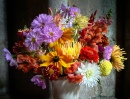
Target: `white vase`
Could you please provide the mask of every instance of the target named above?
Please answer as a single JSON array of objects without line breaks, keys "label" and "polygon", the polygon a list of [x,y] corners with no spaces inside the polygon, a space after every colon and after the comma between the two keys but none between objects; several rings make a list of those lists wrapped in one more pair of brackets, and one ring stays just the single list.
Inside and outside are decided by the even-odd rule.
[{"label": "white vase", "polygon": [[79,99],[79,92],[80,86],[78,84],[70,83],[69,83],[67,79],[63,78],[64,79],[60,79],[52,81],[53,96],[53,99]]}]

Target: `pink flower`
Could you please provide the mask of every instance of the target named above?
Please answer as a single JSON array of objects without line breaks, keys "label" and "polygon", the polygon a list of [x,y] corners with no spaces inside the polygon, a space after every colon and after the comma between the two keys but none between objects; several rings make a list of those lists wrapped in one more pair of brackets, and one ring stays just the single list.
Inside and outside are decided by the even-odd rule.
[{"label": "pink flower", "polygon": [[67,78],[68,77],[69,82],[74,83],[80,83],[82,80],[83,76],[79,74],[68,74]]}]

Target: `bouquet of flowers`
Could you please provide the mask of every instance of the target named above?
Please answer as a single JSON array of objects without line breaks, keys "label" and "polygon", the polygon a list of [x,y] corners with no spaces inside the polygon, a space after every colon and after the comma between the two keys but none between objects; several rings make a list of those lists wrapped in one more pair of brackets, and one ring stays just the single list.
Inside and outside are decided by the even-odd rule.
[{"label": "bouquet of flowers", "polygon": [[117,45],[111,45],[108,37],[107,36],[109,26],[112,24],[111,13],[112,13],[111,9],[106,15],[107,16],[99,17],[96,21],[95,18],[97,11],[96,11],[89,17],[82,15],[79,8],[75,6],[70,6],[68,7],[62,4],[61,7],[54,12],[50,9],[50,14],[39,14],[32,22],[30,26],[23,29],[18,30],[18,41],[14,45],[11,52],[5,48],[4,49],[5,57],[8,62],[10,66],[15,66],[17,70],[21,70],[25,73],[31,71],[35,74],[30,80],[36,85],[42,87],[42,90],[46,88],[46,79],[52,80],[56,80],[64,76],[71,83],[75,83],[80,85],[84,85],[87,87],[92,87],[98,84],[98,82],[102,76],[107,76],[111,73],[112,69],[120,71],[124,68],[124,62],[127,58],[124,57],[125,52]]}]

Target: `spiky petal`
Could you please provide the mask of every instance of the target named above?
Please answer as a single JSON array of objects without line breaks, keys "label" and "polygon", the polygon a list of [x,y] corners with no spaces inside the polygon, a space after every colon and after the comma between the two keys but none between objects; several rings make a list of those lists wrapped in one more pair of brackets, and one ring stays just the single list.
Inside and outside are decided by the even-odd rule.
[{"label": "spiky petal", "polygon": [[119,49],[121,48],[117,45],[114,45],[111,57],[112,57],[112,64],[114,68],[118,71],[121,71],[119,70],[124,69],[124,61],[128,59],[123,57],[125,56],[122,55],[126,54],[124,50],[123,52],[123,49]]}]

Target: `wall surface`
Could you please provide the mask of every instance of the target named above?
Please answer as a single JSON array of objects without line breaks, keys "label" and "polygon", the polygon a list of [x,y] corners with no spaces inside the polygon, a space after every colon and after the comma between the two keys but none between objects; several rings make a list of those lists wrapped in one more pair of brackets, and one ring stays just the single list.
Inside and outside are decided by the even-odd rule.
[{"label": "wall surface", "polygon": [[6,95],[8,91],[7,87],[8,89],[7,83],[8,85],[8,67],[6,62],[4,58],[3,59],[4,55],[3,52],[3,48],[7,47],[7,37],[6,22],[6,15],[5,8],[5,4],[4,0],[0,0],[0,99],[5,99],[6,98],[7,99],[8,97],[8,95]]}]

